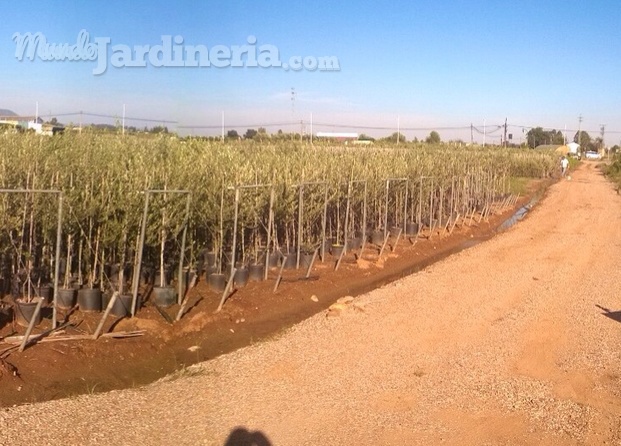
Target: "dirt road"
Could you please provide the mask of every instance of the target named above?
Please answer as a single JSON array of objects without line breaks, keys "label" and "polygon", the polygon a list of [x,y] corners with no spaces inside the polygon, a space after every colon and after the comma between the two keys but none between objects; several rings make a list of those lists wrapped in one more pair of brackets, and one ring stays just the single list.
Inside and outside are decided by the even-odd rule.
[{"label": "dirt road", "polygon": [[34,444],[223,445],[234,428],[241,425],[252,433],[236,432],[237,444],[308,445],[388,445],[423,444],[476,445],[538,445],[621,444],[621,230],[621,199],[591,163],[585,163],[567,179],[552,186],[544,200],[525,220],[494,239],[453,256],[421,272],[355,299],[333,316],[318,315],[264,343],[256,344],[189,369],[147,387],[7,409],[0,412],[0,444],[17,446]]}]

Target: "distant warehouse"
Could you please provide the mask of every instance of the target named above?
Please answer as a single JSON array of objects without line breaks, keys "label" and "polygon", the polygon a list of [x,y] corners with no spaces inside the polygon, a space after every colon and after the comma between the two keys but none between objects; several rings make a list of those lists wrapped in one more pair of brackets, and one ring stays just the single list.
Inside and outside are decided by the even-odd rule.
[{"label": "distant warehouse", "polygon": [[343,142],[347,145],[350,141],[354,144],[370,144],[373,142],[369,140],[359,140],[359,134],[351,132],[317,132],[316,137],[320,138],[324,138],[333,140]]}]

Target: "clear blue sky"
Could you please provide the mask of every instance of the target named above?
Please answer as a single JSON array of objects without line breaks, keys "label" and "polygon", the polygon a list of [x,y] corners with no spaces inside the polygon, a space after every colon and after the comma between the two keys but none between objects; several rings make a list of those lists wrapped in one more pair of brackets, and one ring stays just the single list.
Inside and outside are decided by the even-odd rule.
[{"label": "clear blue sky", "polygon": [[[442,1],[342,2],[318,0],[312,2],[190,1],[39,1],[3,3],[0,27],[0,108],[9,108],[20,114],[33,114],[38,101],[41,115],[56,115],[81,111],[121,117],[124,103],[129,117],[177,121],[179,126],[220,126],[223,110],[226,124],[244,133],[246,124],[271,124],[313,119],[316,130],[356,131],[379,135],[393,132],[370,127],[419,128],[497,125],[508,119],[509,124],[577,129],[579,114],[584,116],[582,128],[597,133],[601,123],[607,126],[606,142],[613,145],[621,140],[621,33],[618,22],[621,12],[620,1],[567,2],[558,0],[520,1]],[[112,45],[161,45],[161,35],[182,35],[187,45],[241,45],[253,34],[259,44],[275,44],[283,61],[293,56],[338,56],[340,72],[296,72],[270,68],[111,68],[100,76],[92,75],[96,62],[17,61],[13,33],[40,32],[52,43],[75,43],[80,29],[86,29],[93,38],[109,36]],[[470,131],[439,130],[443,139],[458,138],[469,139]],[[425,136],[429,131],[405,131],[408,138]],[[340,129],[321,127],[322,122],[343,125]],[[219,133],[218,129],[196,129],[195,133]],[[128,121],[129,125],[145,126],[145,122]],[[346,127],[369,126],[368,131]],[[300,129],[281,125],[284,131]],[[295,88],[295,101],[291,100],[291,88]],[[518,128],[509,128],[519,138]],[[75,116],[59,120],[76,120]]]}]

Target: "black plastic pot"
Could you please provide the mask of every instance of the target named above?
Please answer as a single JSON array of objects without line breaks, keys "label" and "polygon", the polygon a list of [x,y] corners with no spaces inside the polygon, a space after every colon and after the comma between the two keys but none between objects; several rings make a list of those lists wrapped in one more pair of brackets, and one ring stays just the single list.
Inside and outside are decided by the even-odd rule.
[{"label": "black plastic pot", "polygon": [[121,295],[117,297],[117,298],[114,304],[111,309],[110,314],[119,317],[124,317],[130,315],[131,311],[132,295]]},{"label": "black plastic pot", "polygon": [[265,268],[263,264],[257,263],[255,264],[250,264],[249,267],[249,280],[252,281],[260,281],[264,280],[264,276]]},{"label": "black plastic pot", "polygon": [[43,285],[39,286],[35,286],[34,289],[34,293],[36,297],[42,297],[44,300],[44,304],[48,304],[51,302],[53,294],[51,285]]},{"label": "black plastic pot", "polygon": [[287,254],[286,253],[287,258],[284,267],[284,269],[295,269],[297,265],[297,253],[294,251]]},{"label": "black plastic pot", "polygon": [[330,237],[328,237],[325,239],[324,248],[325,253],[329,253],[331,250],[332,245],[334,241],[334,239]]},{"label": "black plastic pot", "polygon": [[383,231],[376,230],[372,232],[371,237],[371,243],[381,246],[384,242],[384,235]]},{"label": "black plastic pot", "polygon": [[76,301],[77,290],[74,288],[62,288],[58,290],[57,301],[57,307],[66,310],[71,309],[75,305]]},{"label": "black plastic pot", "polygon": [[248,283],[249,277],[249,269],[246,267],[241,267],[237,269],[236,270],[234,277],[234,282],[236,286],[240,287],[244,287]]},{"label": "black plastic pot", "polygon": [[332,257],[333,256],[338,258],[339,257],[340,257],[344,249],[344,246],[342,245],[332,245],[331,250]]},{"label": "black plastic pot", "polygon": [[209,288],[213,291],[218,292],[223,292],[226,286],[227,278],[224,274],[220,273],[214,273],[209,276],[208,279]]},{"label": "black plastic pot", "polygon": [[416,223],[406,223],[406,235],[411,236],[417,235],[418,233],[418,224]]},{"label": "black plastic pot", "polygon": [[390,230],[390,235],[392,238],[396,238],[399,234],[402,228],[398,226],[392,226]]},{"label": "black plastic pot", "polygon": [[[110,312],[114,316],[123,317],[131,314],[131,304],[134,297],[130,294],[124,294],[119,296],[118,296]],[[102,295],[102,311],[107,309],[111,296],[107,293]]]},{"label": "black plastic pot", "polygon": [[347,244],[348,249],[354,250],[356,249],[360,249],[362,245],[362,241],[361,237],[354,237],[350,239],[348,239]]},{"label": "black plastic pot", "polygon": [[275,251],[275,252],[270,253],[268,261],[268,266],[271,268],[277,267],[279,265],[280,259],[281,258],[280,253]]},{"label": "black plastic pot", "polygon": [[158,286],[153,286],[153,300],[156,306],[167,308],[173,305],[176,301],[176,293],[174,288],[170,286],[166,286],[162,287]]},{"label": "black plastic pot", "polygon": [[304,268],[308,268],[310,265],[312,261],[314,253],[303,253],[301,254],[300,265]]},{"label": "black plastic pot", "polygon": [[[16,300],[14,307],[15,321],[16,319],[17,324],[23,327],[28,327],[33,316],[37,303],[36,301],[32,302],[28,302]],[[40,310],[35,322],[35,326],[40,324],[42,320],[42,315]]]},{"label": "black plastic pot", "polygon": [[77,298],[79,309],[84,312],[100,312],[102,308],[102,293],[100,289],[96,288],[91,289],[89,288],[84,288],[77,291]]}]

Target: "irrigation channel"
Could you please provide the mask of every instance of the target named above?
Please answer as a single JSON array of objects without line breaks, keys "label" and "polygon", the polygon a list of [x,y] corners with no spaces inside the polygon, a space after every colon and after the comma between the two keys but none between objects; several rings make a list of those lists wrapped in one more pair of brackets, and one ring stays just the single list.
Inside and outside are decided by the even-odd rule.
[{"label": "irrigation channel", "polygon": [[[388,232],[373,243],[370,235],[364,247],[330,254],[327,245],[323,254],[319,256],[320,249],[315,250],[309,264],[285,269],[286,257],[266,270],[267,274],[243,287],[236,287],[227,294],[229,301],[221,312],[222,294],[209,285],[208,276],[202,275],[195,287],[185,295],[186,301],[165,307],[156,305],[154,301],[146,301],[136,318],[124,318],[124,313],[111,318],[108,312],[82,311],[78,304],[65,312],[58,331],[52,331],[50,306],[42,306],[43,319],[29,347],[24,342],[25,337],[16,335],[20,325],[8,323],[10,316],[6,315],[1,333],[4,339],[2,381],[7,385],[0,399],[3,406],[58,398],[93,391],[102,391],[147,383],[195,362],[202,361],[270,336],[326,308],[344,295],[358,295],[415,272],[439,260],[490,238],[498,231],[522,218],[525,212],[537,202],[548,183],[536,181],[530,197],[513,195],[491,202],[488,210],[466,215],[433,231],[422,229],[413,234],[401,236],[401,231]],[[105,336],[98,341],[90,340],[112,332],[128,338],[113,340]],[[38,363],[43,362],[56,364],[42,376]],[[107,317],[110,330],[101,330]],[[185,312],[183,319],[175,322],[176,316]],[[310,296],[321,296],[316,303]],[[308,187],[322,187],[317,183]]]}]

